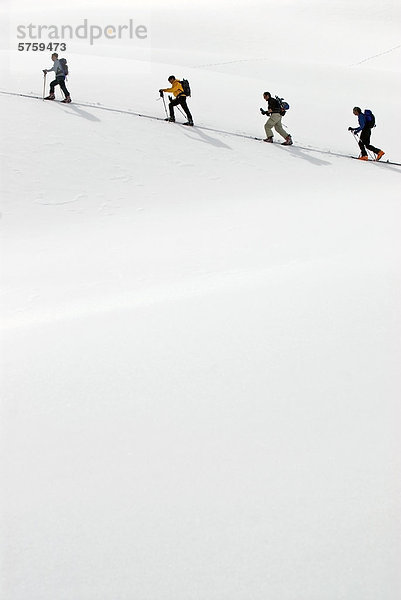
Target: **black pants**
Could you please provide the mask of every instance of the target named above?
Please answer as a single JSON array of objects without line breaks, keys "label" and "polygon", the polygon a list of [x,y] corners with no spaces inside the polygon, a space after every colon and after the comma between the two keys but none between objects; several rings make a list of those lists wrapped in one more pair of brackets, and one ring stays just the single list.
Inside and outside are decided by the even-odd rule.
[{"label": "black pants", "polygon": [[170,101],[169,106],[170,117],[175,119],[174,114],[174,107],[178,105],[181,105],[188,119],[188,120],[192,122],[192,116],[188,108],[186,101],[186,97],[185,95],[181,95]]},{"label": "black pants", "polygon": [[50,83],[50,93],[54,95],[54,89],[56,85],[59,85],[63,92],[66,97],[70,95],[65,85],[65,76],[61,75],[62,76],[57,76],[55,80]]},{"label": "black pants", "polygon": [[377,148],[371,145],[370,146],[371,128],[369,127],[365,127],[362,131],[360,136],[359,147],[360,147],[362,156],[367,156],[367,153],[366,148],[376,154],[381,150]]}]

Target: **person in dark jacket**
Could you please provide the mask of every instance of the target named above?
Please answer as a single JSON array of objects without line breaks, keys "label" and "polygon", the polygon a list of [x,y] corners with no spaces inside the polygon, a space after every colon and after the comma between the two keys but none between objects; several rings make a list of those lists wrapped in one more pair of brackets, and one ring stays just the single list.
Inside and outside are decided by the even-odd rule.
[{"label": "person in dark jacket", "polygon": [[265,142],[273,143],[273,133],[272,129],[274,128],[285,140],[281,145],[292,145],[292,137],[283,128],[281,123],[282,117],[280,113],[281,109],[279,102],[274,98],[273,98],[269,92],[264,92],[263,97],[268,103],[268,108],[266,111],[261,108],[260,110],[263,115],[269,115],[269,118],[264,126],[266,134]]},{"label": "person in dark jacket", "polygon": [[53,67],[49,69],[44,69],[43,72],[45,75],[49,72],[54,71],[55,75],[55,79],[50,83],[50,92],[49,96],[44,99],[49,100],[54,100],[55,96],[54,89],[56,85],[59,85],[65,95],[65,99],[61,101],[64,103],[70,103],[71,101],[70,94],[66,87],[65,82],[66,76],[62,64],[58,58],[58,53],[53,53],[51,57],[53,61]]},{"label": "person in dark jacket", "polygon": [[373,152],[376,156],[377,162],[385,154],[382,150],[375,147],[370,144],[371,131],[371,127],[367,121],[365,115],[362,111],[360,107],[353,107],[353,114],[358,117],[359,127],[355,128],[349,127],[348,130],[353,132],[356,136],[360,131],[360,139],[358,143],[361,150],[361,155],[358,159],[367,161],[368,159],[367,149]]}]

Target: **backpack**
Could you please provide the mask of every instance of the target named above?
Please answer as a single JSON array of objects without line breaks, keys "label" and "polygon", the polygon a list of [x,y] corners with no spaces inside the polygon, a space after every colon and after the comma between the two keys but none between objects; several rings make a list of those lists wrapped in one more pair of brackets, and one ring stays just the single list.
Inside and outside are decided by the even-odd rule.
[{"label": "backpack", "polygon": [[60,58],[59,61],[60,64],[65,76],[69,75],[68,74],[68,69],[67,60],[64,58]]},{"label": "backpack", "polygon": [[366,125],[367,126],[370,128],[372,128],[376,126],[375,119],[375,117],[371,110],[367,109],[364,112],[365,119]]},{"label": "backpack", "polygon": [[189,81],[186,79],[182,79],[184,80],[180,81],[181,84],[183,89],[183,94],[184,92],[185,96],[190,97],[191,95],[191,91]]},{"label": "backpack", "polygon": [[289,110],[290,107],[288,103],[282,98],[279,98],[276,94],[275,98],[279,104],[280,108],[280,115],[283,116],[285,115],[287,110]]}]

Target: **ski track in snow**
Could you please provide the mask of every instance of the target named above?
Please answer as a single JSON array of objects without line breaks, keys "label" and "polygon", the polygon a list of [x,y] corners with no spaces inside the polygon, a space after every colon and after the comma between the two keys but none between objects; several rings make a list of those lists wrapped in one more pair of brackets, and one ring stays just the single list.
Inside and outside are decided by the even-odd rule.
[{"label": "ski track in snow", "polygon": [[[226,61],[192,65],[190,68],[199,69],[208,68],[218,66],[222,66],[234,64],[245,63],[269,62],[269,57],[256,57],[258,58],[237,59]],[[351,67],[355,67],[380,57],[390,54],[395,51],[401,48],[401,43],[391,48],[370,56],[349,65]]]},{"label": "ski track in snow", "polygon": [[401,48],[401,44],[384,51],[368,57],[362,60],[352,64],[350,67],[355,67],[380,57],[391,53]]},{"label": "ski track in snow", "polygon": [[[150,119],[160,121],[165,121],[162,118],[151,115],[144,114],[131,109],[125,109],[114,107],[110,107],[104,106],[99,103],[85,103],[75,102],[70,105],[66,105],[70,108],[76,106],[96,109],[119,114],[125,114],[141,118]],[[295,150],[328,155],[345,158],[352,158],[351,156],[337,151],[333,151],[329,149],[321,149],[310,146],[300,146],[295,142],[292,147],[285,147],[279,142],[278,144],[282,146],[283,150]],[[243,132],[235,132],[209,127],[205,125],[196,125],[196,129],[204,131],[208,131],[228,136],[232,136],[260,142],[263,139]],[[37,99],[42,100],[38,96],[0,90],[0,94]],[[318,165],[329,164],[312,158],[311,161]],[[387,165],[397,166],[401,166],[401,163],[390,161]],[[383,165],[387,164],[385,159],[376,163],[378,165]],[[180,166],[195,166],[191,162],[186,165],[180,162]],[[398,172],[396,168],[394,172]]]}]

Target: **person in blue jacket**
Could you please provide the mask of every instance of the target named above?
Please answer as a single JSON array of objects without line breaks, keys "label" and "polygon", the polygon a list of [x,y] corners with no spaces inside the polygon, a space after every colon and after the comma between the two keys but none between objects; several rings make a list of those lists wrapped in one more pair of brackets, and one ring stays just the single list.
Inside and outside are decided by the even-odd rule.
[{"label": "person in blue jacket", "polygon": [[55,78],[50,84],[50,91],[49,96],[46,97],[45,100],[54,100],[55,96],[54,89],[58,84],[64,93],[65,97],[62,101],[64,103],[70,103],[71,101],[70,94],[65,85],[66,74],[64,71],[63,66],[58,57],[58,53],[53,53],[51,57],[53,61],[53,66],[49,69],[43,69],[43,72],[45,75],[53,70],[55,74]]},{"label": "person in blue jacket", "polygon": [[361,155],[358,159],[367,161],[368,159],[367,149],[373,152],[376,156],[377,162],[385,154],[382,150],[370,145],[371,130],[372,124],[368,122],[366,116],[362,111],[360,107],[353,107],[353,114],[358,117],[359,127],[355,128],[349,127],[348,130],[353,132],[356,136],[360,131],[360,139],[358,143],[361,150]]}]

